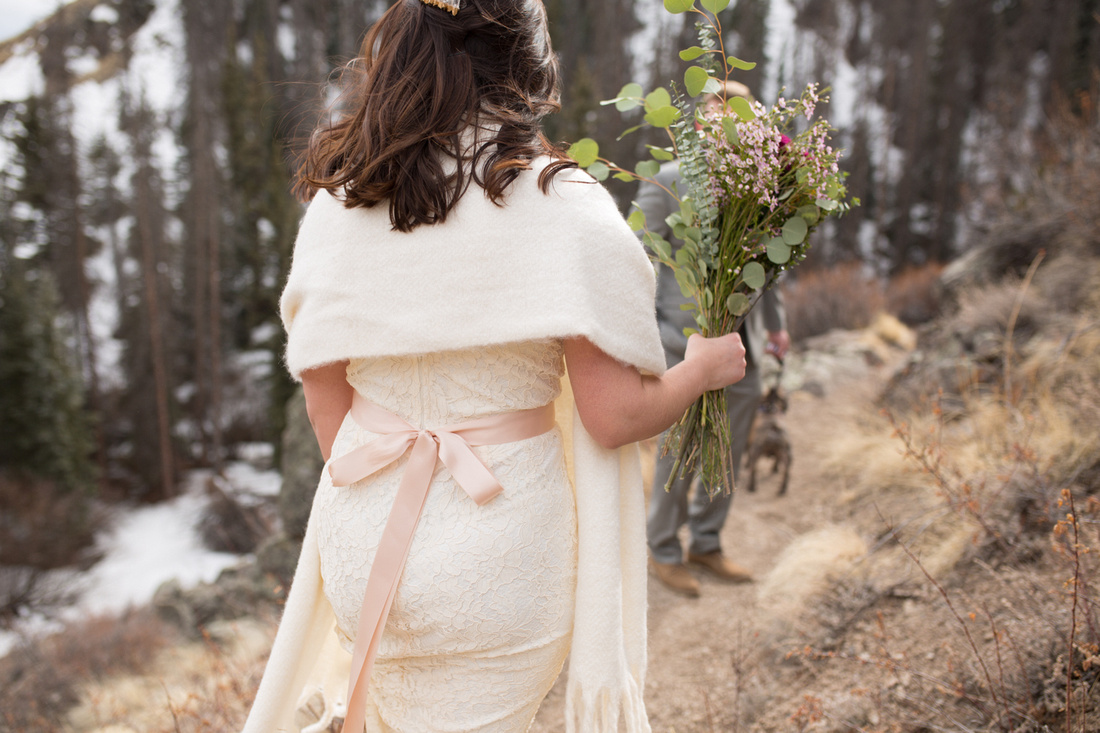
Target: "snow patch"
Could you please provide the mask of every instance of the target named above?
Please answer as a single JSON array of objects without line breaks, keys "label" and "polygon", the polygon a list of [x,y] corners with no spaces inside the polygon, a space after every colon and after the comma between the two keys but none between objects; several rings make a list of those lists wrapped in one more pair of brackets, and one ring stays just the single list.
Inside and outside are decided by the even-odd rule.
[{"label": "snow patch", "polygon": [[[192,471],[181,483],[183,494],[158,505],[121,508],[97,538],[96,548],[104,557],[84,574],[66,568],[49,573],[46,582],[74,593],[75,601],[65,608],[47,609],[49,613],[29,613],[16,621],[11,630],[0,631],[0,658],[6,655],[21,641],[57,631],[63,622],[75,622],[93,615],[120,613],[131,607],[149,603],[162,583],[175,579],[185,588],[214,581],[223,570],[238,563],[241,556],[205,549],[197,528],[210,499],[203,490],[210,471]],[[281,488],[281,476],[275,471],[258,469],[246,462],[232,462],[225,467],[227,490],[243,503],[254,504],[269,501]],[[243,452],[259,455],[273,453],[273,446],[254,445]]]},{"label": "snow patch", "polygon": [[197,527],[208,501],[197,481],[189,480],[187,491],[179,497],[155,506],[139,507],[119,516],[97,543],[105,558],[89,571],[84,580],[87,585],[74,609],[82,614],[118,613],[131,606],[149,602],[160,584],[176,578],[184,588],[215,580],[220,572],[238,562],[239,556],[228,553],[212,552],[204,548]]},{"label": "snow patch", "polygon": [[119,16],[117,10],[111,5],[101,4],[94,7],[89,16],[92,21],[115,25],[119,20]]},{"label": "snow patch", "polygon": [[91,74],[98,70],[100,66],[100,62],[97,54],[93,52],[75,48],[68,48],[66,55],[66,67],[69,73],[76,77],[83,77]]},{"label": "snow patch", "polygon": [[42,93],[45,86],[44,78],[38,60],[33,41],[28,40],[18,46],[11,57],[0,66],[0,101],[21,101]]}]

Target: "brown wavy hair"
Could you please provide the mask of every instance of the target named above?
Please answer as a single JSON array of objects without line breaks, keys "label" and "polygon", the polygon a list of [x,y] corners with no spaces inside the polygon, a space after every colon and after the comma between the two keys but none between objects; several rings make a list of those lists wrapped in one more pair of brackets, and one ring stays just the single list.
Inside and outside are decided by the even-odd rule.
[{"label": "brown wavy hair", "polygon": [[544,137],[539,123],[545,115],[560,109],[558,62],[551,48],[545,12],[541,0],[464,0],[457,16],[419,0],[397,0],[370,29],[362,45],[361,58],[346,67],[341,81],[353,74],[339,102],[348,112],[315,130],[302,159],[295,186],[295,195],[307,201],[321,188],[343,195],[346,207],[371,207],[387,201],[393,229],[407,232],[420,225],[443,222],[473,181],[496,203],[502,205],[506,189],[536,156],[548,155],[555,160],[541,172],[538,183],[545,194],[555,173],[577,165]]}]

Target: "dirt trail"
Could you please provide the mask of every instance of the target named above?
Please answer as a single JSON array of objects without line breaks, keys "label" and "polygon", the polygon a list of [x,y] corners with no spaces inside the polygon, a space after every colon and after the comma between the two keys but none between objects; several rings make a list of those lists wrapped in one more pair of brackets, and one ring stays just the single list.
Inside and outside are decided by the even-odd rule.
[{"label": "dirt trail", "polygon": [[[833,523],[838,516],[835,499],[844,488],[824,473],[826,437],[841,429],[858,412],[873,409],[871,402],[891,370],[887,364],[872,367],[855,360],[823,384],[825,394],[818,398],[805,391],[793,391],[785,421],[794,454],[788,495],[777,497],[778,479],[765,471],[756,493],[738,492],[722,535],[723,549],[731,558],[753,570],[757,582],[740,585],[725,584],[702,570],[696,572],[703,590],[700,599],[687,599],[666,589],[651,576],[649,586],[649,662],[645,697],[653,730],[663,733],[705,733],[748,729],[745,722],[756,718],[772,698],[790,700],[792,695],[769,670],[768,643],[760,638],[774,633],[774,619],[760,604],[759,590],[781,553],[795,538]],[[566,674],[562,675],[536,717],[533,733],[556,733],[564,730],[563,715]],[[760,464],[770,470],[770,460]]]}]

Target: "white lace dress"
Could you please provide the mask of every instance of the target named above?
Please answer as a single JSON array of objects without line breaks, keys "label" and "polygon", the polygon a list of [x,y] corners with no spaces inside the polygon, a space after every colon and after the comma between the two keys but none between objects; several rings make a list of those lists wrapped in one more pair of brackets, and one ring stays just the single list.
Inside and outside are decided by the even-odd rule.
[{"label": "white lace dress", "polygon": [[[556,429],[532,439],[474,449],[505,488],[502,494],[480,507],[454,482],[447,468],[438,465],[381,641],[371,680],[367,730],[415,733],[473,731],[508,733],[526,730],[564,663],[572,633],[577,560],[577,536],[574,500],[565,469],[560,432]],[[562,343],[556,339],[433,354],[352,361],[347,370],[349,383],[364,397],[417,427],[435,428],[481,417],[543,406],[558,397],[563,370]],[[351,651],[367,577],[408,456],[348,487],[333,487],[324,472],[314,507],[324,592],[334,611],[343,646]],[[340,456],[377,436],[360,428],[349,416],[339,431],[331,455]]]}]

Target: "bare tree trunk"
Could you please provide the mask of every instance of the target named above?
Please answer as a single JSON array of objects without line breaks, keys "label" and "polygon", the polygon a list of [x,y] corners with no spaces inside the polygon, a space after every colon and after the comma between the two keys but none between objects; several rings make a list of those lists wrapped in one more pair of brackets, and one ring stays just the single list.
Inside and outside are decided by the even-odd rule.
[{"label": "bare tree trunk", "polygon": [[157,416],[157,426],[160,455],[160,468],[163,497],[175,496],[174,475],[174,463],[171,439],[168,394],[168,384],[164,342],[157,284],[158,275],[149,218],[150,205],[148,201],[149,192],[142,186],[137,186],[138,203],[137,216],[142,264],[142,271],[147,314]]},{"label": "bare tree trunk", "polygon": [[192,314],[195,342],[194,346],[196,399],[193,412],[201,433],[200,439],[203,462],[220,470],[223,459],[221,406],[222,402],[220,252],[222,245],[221,202],[222,184],[214,154],[219,139],[217,122],[222,94],[222,67],[227,45],[232,48],[225,35],[232,15],[225,7],[197,0],[186,0],[182,5],[190,74],[189,82],[187,140],[191,170],[188,207],[190,251],[193,255]]},{"label": "bare tree trunk", "polygon": [[220,320],[222,307],[221,300],[220,271],[220,241],[216,224],[210,228],[207,239],[209,250],[208,254],[209,290],[209,357],[211,394],[208,407],[211,426],[212,452],[212,465],[220,472],[223,462],[223,444],[221,410],[222,404],[221,324]]}]

